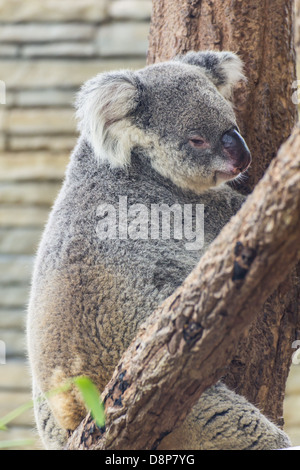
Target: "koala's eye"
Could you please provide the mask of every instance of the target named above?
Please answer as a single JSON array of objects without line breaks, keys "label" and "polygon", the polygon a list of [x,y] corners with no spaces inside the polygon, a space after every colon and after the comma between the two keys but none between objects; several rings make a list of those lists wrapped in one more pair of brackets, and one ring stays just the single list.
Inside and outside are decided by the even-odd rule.
[{"label": "koala's eye", "polygon": [[210,144],[204,139],[200,137],[193,137],[189,139],[189,141],[190,145],[195,148],[209,148],[210,146]]}]

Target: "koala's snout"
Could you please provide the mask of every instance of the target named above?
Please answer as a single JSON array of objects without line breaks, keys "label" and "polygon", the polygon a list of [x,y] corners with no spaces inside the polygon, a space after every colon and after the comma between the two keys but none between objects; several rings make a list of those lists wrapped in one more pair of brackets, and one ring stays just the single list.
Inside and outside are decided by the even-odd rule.
[{"label": "koala's snout", "polygon": [[236,129],[231,129],[223,134],[221,140],[224,154],[229,158],[230,162],[233,166],[232,172],[235,174],[245,171],[251,163],[251,155],[248,147],[246,143],[242,137]]}]

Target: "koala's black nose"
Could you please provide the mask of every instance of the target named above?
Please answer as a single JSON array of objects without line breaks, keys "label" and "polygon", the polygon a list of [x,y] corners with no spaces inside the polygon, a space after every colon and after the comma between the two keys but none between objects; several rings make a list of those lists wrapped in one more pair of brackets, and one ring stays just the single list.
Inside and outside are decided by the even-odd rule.
[{"label": "koala's black nose", "polygon": [[251,155],[248,147],[246,143],[242,137],[236,129],[232,129],[223,134],[221,140],[222,144],[225,155],[229,157],[230,160],[236,169],[242,172],[248,167],[251,162]]}]

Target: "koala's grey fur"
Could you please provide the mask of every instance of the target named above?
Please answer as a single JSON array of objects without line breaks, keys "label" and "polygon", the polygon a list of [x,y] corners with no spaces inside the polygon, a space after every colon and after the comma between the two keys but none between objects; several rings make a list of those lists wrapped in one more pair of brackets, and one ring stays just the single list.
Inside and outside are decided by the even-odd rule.
[{"label": "koala's grey fur", "polygon": [[[241,61],[232,53],[189,53],[172,61],[147,67],[137,72],[124,71],[102,74],[87,82],[80,91],[77,102],[77,115],[81,134],[70,161],[62,189],[53,208],[38,251],[33,278],[28,317],[28,346],[35,398],[64,384],[68,378],[83,374],[89,376],[102,392],[120,357],[135,335],[141,323],[184,279],[193,268],[207,247],[243,202],[243,196],[222,183],[218,175],[228,167],[220,145],[220,138],[229,129],[236,128],[235,114],[229,101],[231,89],[243,77]],[[170,433],[160,444],[160,448],[179,449],[274,449],[291,445],[287,436],[248,402],[219,383],[204,393],[182,427]],[[98,239],[97,225],[105,215],[97,208],[103,204],[118,206],[120,196],[127,197],[128,205],[141,204],[148,208],[153,204],[205,204],[205,241],[200,251],[186,250],[185,240],[168,239]],[[47,449],[63,448],[69,430],[73,430],[87,413],[76,388],[45,401],[35,400],[35,412],[38,430]],[[207,147],[199,150],[191,147],[188,140],[196,133],[202,135]]]}]

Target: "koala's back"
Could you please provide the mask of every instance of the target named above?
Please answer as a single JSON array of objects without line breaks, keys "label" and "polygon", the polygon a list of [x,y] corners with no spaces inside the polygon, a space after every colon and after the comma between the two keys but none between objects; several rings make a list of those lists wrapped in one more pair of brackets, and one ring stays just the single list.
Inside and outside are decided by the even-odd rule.
[{"label": "koala's back", "polygon": [[[136,157],[129,170],[112,169],[107,165],[96,166],[88,145],[81,141],[73,155],[62,190],[54,206],[39,249],[33,279],[28,321],[29,353],[36,385],[42,393],[62,385],[70,377],[82,374],[89,375],[101,391],[106,385],[121,355],[133,338],[141,322],[180,284],[195,265],[201,254],[242,202],[242,197],[228,188],[214,192],[215,203],[210,205],[211,193],[200,196],[185,193],[160,179],[151,178],[151,170]],[[151,204],[205,204],[205,243],[201,250],[186,250],[185,240],[166,239],[152,240],[150,235],[145,239],[99,239],[97,228],[103,214],[97,209],[105,203],[118,208],[120,197],[126,196],[128,206],[138,203],[150,210]],[[85,414],[85,409],[75,390],[69,394],[63,394],[58,402],[53,400],[53,409],[60,424],[66,429],[74,429]]]}]

